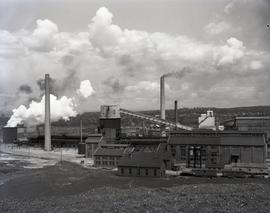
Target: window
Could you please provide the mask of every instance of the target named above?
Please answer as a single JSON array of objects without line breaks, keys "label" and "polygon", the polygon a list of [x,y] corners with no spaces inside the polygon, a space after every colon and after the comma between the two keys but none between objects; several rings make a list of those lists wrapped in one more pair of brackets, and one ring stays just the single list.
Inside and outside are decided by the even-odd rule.
[{"label": "window", "polygon": [[148,175],[148,169],[145,169],[145,173],[147,177]]},{"label": "window", "polygon": [[186,158],[186,147],[185,146],[181,146],[180,148],[180,152],[181,160],[185,160]]},{"label": "window", "polygon": [[121,168],[121,174],[124,174],[124,168]]},{"label": "window", "polygon": [[130,167],[129,169],[129,175],[133,174],[132,173],[132,169]]},{"label": "window", "polygon": [[139,177],[140,173],[140,168],[137,168],[137,174]]},{"label": "window", "polygon": [[158,170],[154,169],[154,176],[157,176],[157,171]]}]

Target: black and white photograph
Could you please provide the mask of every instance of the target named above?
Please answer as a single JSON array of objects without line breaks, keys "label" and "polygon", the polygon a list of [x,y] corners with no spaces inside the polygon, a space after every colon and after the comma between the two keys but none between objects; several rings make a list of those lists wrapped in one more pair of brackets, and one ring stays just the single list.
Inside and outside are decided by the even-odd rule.
[{"label": "black and white photograph", "polygon": [[7,213],[149,213],[270,213],[270,0],[0,0],[0,213]]}]

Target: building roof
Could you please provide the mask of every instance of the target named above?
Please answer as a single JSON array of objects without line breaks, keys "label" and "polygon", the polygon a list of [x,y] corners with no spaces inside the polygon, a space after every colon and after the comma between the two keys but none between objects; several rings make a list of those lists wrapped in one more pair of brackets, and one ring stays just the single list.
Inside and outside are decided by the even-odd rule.
[{"label": "building roof", "polygon": [[101,147],[106,148],[124,148],[130,146],[127,144],[113,144],[105,143],[101,145]]},{"label": "building roof", "polygon": [[169,141],[168,139],[168,144],[173,145],[173,144],[182,145],[218,145],[239,146],[264,146],[265,144],[265,139],[263,135],[264,134],[252,135],[244,135],[246,134],[240,135],[226,135],[222,134],[224,135],[216,135],[218,136],[208,135],[203,136],[201,135],[174,135],[170,136]]},{"label": "building roof", "polygon": [[147,137],[149,138],[141,138],[135,137],[137,138],[122,138],[121,141],[122,143],[135,144],[156,144],[165,143],[167,142],[167,138],[161,137],[151,138]]},{"label": "building roof", "polygon": [[220,145],[229,145],[234,146],[232,145],[243,146],[264,146],[265,144],[264,138],[263,137],[253,136],[248,136],[232,137],[228,136],[230,137],[221,137],[220,140]]},{"label": "building roof", "polygon": [[195,129],[197,130],[189,131],[178,131],[172,132],[170,133],[170,137],[173,136],[185,136],[183,135],[190,136],[192,135],[197,136],[226,136],[231,135],[235,136],[244,135],[264,135],[265,133],[264,131],[260,131],[256,130],[252,131],[252,130],[243,131],[237,130],[226,130],[222,131],[216,130],[218,131],[213,130],[209,130],[205,129],[204,130],[200,129]]},{"label": "building roof", "polygon": [[270,116],[238,116],[234,118],[237,120],[269,120],[270,118]]},{"label": "building roof", "polygon": [[135,167],[154,168],[160,168],[163,162],[162,156],[160,153],[154,152],[136,152],[129,156],[125,156],[119,159],[118,164],[118,166],[123,167]]},{"label": "building roof", "polygon": [[203,145],[216,145],[220,144],[220,138],[218,137],[208,136],[210,137],[193,136],[171,136],[168,141],[168,144],[177,144],[190,145],[194,144]]},{"label": "building roof", "polygon": [[99,143],[102,138],[102,135],[100,134],[92,134],[94,135],[89,135],[85,141],[85,143]]},{"label": "building roof", "polygon": [[107,148],[102,148],[100,147],[94,152],[94,156],[123,156],[124,149]]}]

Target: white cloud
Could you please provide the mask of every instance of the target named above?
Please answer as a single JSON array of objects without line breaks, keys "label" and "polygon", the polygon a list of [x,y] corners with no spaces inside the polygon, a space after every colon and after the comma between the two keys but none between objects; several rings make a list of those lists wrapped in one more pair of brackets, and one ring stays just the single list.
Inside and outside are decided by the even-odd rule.
[{"label": "white cloud", "polygon": [[36,50],[43,51],[51,51],[52,49],[56,47],[56,43],[58,38],[58,26],[54,23],[48,19],[42,20],[40,20],[40,19],[36,21],[37,27],[29,37],[25,37],[23,40],[28,47]]},{"label": "white cloud", "polygon": [[244,57],[245,53],[245,47],[243,46],[243,42],[233,37],[227,40],[227,44],[222,46],[218,48],[214,51],[214,57],[217,61],[217,64],[220,65],[232,64],[243,57]]},{"label": "white cloud", "polygon": [[[45,96],[43,96],[40,102],[32,101],[29,106],[28,109],[26,106],[22,105],[17,108],[13,110],[13,114],[9,120],[7,124],[8,127],[14,127],[18,125],[19,124],[24,124],[28,126],[31,126],[43,123],[44,122],[45,102]],[[70,117],[73,117],[77,115],[77,113],[75,109],[75,104],[71,98],[68,98],[64,96],[59,99],[58,100],[56,96],[50,94],[51,116],[51,121],[56,121],[60,119],[69,120]]]},{"label": "white cloud", "polygon": [[232,27],[227,23],[228,22],[222,21],[217,23],[213,22],[212,22],[206,25],[204,29],[206,32],[207,33],[211,35],[218,35],[227,31]]},{"label": "white cloud", "polygon": [[96,16],[92,19],[92,23],[89,26],[89,30],[90,34],[89,37],[92,43],[97,47],[102,49],[106,49],[106,47],[117,45],[118,42],[121,37],[122,31],[117,25],[113,25],[112,23],[112,19],[113,15],[109,12],[107,8],[103,7],[96,12]]},{"label": "white cloud", "polygon": [[81,95],[82,97],[87,98],[92,95],[95,91],[92,86],[90,81],[89,80],[85,80],[80,83],[80,87],[77,91],[77,94]]},{"label": "white cloud", "polygon": [[[89,100],[85,100],[79,108],[87,110],[97,110],[99,104],[105,104],[112,99],[121,101],[121,104],[129,104],[134,108],[142,106],[140,101],[137,106],[132,104],[129,100],[143,98],[147,90],[147,99],[154,97],[158,99],[159,95],[159,77],[166,73],[180,70],[184,67],[191,67],[195,72],[182,79],[176,79],[183,83],[188,80],[188,86],[175,85],[176,89],[171,97],[184,94],[183,90],[190,94],[194,92],[200,96],[203,91],[215,86],[226,78],[254,71],[253,70],[266,68],[269,60],[269,53],[252,49],[238,37],[234,37],[222,39],[212,39],[207,42],[184,35],[171,34],[159,32],[151,33],[144,31],[123,28],[113,23],[113,16],[109,10],[103,7],[98,10],[88,26],[88,32],[71,33],[67,32],[61,32],[56,24],[49,20],[39,20],[35,29],[31,31],[26,30],[19,33],[0,32],[0,85],[3,93],[15,93],[19,85],[26,83],[32,87],[34,97],[39,97],[40,91],[36,85],[36,80],[43,78],[45,73],[49,73],[56,81],[59,95],[75,96],[76,92],[87,91],[86,97],[91,93],[91,89],[77,89],[80,82],[84,79],[95,79],[96,94]],[[184,99],[195,105],[204,103],[213,103],[212,98],[206,98],[199,102],[195,99],[191,100],[188,94]],[[226,24],[214,23],[215,33],[221,33],[226,28]],[[260,80],[251,75],[250,81],[257,85],[256,90],[262,85]],[[108,86],[104,85],[104,81],[113,75],[114,80],[108,81]],[[14,108],[15,103],[9,106],[1,105],[1,109]],[[23,103],[19,99],[16,103],[16,107]],[[236,87],[236,82],[233,86],[231,83],[229,87]],[[198,84],[197,78],[203,80]],[[5,103],[10,104],[6,99]]]},{"label": "white cloud", "polygon": [[253,70],[257,70],[262,68],[263,67],[263,63],[262,65],[261,61],[255,60],[253,61],[251,61],[250,64],[250,68]]},{"label": "white cloud", "polygon": [[0,30],[0,57],[6,57],[4,58],[11,57],[16,57],[25,54],[25,49],[19,40],[13,35],[9,32],[5,30]]},{"label": "white cloud", "polygon": [[226,14],[230,14],[232,9],[234,6],[234,1],[232,1],[226,5],[224,9],[224,11]]}]

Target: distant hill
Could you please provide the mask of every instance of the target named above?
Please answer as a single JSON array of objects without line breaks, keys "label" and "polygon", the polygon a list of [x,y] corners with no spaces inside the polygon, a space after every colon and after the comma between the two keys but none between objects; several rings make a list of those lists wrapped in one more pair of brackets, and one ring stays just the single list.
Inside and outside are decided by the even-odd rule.
[{"label": "distant hill", "polygon": [[[213,110],[217,121],[221,121],[232,118],[235,116],[270,116],[270,106],[253,106],[251,107],[247,107],[225,108],[201,107],[191,108],[182,108],[178,110],[178,119],[180,123],[191,126],[198,126],[198,118],[202,113],[206,113],[207,110]],[[99,112],[85,112],[87,113],[80,114],[73,118],[68,121],[60,120],[52,124],[55,126],[80,126],[80,121],[82,118],[83,126],[89,126],[94,128],[98,126],[99,120]],[[138,126],[143,125],[143,120],[136,118],[130,116],[122,115],[122,126]],[[174,121],[174,111],[174,109],[166,110],[166,118],[169,120]],[[153,116],[159,116],[159,110],[153,110],[149,111],[139,111],[141,113]],[[5,126],[9,118],[4,115],[0,115],[0,126]],[[146,126],[149,122],[145,122]]]},{"label": "distant hill", "polygon": [[[182,108],[178,110],[178,120],[183,124],[193,126],[198,126],[198,118],[202,113],[206,113],[207,110],[213,110],[217,121],[221,121],[226,120],[232,118],[236,116],[270,116],[270,106],[254,106],[250,107],[224,108],[203,107],[191,108]],[[65,125],[76,126],[80,126],[80,121],[82,118],[83,125],[96,126],[98,125],[99,117],[99,112],[88,112],[79,115],[73,118],[66,122],[62,120],[54,123],[54,125],[65,126]],[[140,119],[125,115],[121,115],[122,121],[122,126],[135,126],[142,125],[143,121]],[[166,119],[173,121],[175,120],[174,115],[174,109],[166,110]],[[149,111],[140,111],[140,113],[153,116],[159,116],[160,113],[159,110],[151,110]],[[145,122],[146,125],[149,122]]]}]

